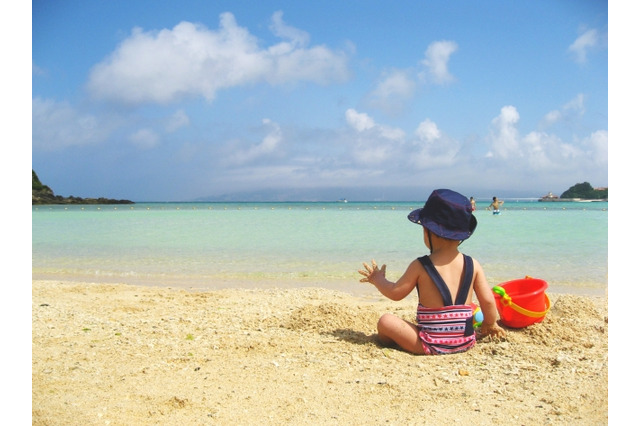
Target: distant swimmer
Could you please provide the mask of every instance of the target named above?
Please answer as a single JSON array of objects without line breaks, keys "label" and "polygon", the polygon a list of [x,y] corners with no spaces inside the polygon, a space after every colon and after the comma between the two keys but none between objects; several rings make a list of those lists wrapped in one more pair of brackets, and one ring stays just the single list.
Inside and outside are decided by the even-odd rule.
[{"label": "distant swimmer", "polygon": [[504,201],[497,199],[498,198],[494,196],[490,205],[493,210],[493,214],[496,215],[500,214],[500,208],[504,203]]}]

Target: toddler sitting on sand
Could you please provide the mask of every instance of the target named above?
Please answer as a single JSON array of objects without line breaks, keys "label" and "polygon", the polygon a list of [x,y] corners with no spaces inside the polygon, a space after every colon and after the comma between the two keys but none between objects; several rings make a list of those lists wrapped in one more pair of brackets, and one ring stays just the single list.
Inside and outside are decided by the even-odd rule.
[{"label": "toddler sitting on sand", "polygon": [[[395,301],[402,300],[416,287],[418,294],[417,325],[406,321],[392,314],[385,314],[377,321],[378,337],[383,346],[396,344],[410,353],[431,355],[463,352],[473,347],[477,341],[473,323],[472,289],[476,295],[484,317],[480,331],[482,335],[505,337],[505,332],[497,323],[498,315],[493,294],[480,264],[475,260],[459,252],[457,247],[473,233],[477,225],[470,202],[465,196],[446,188],[433,191],[423,208],[412,211],[408,217],[409,221],[422,225],[425,245],[430,249],[430,254],[414,260],[396,283],[386,280],[386,264],[379,268],[373,259],[370,265],[363,263],[365,269],[357,271],[365,277],[359,281],[372,283],[385,296]],[[457,295],[453,301],[451,294]]]}]

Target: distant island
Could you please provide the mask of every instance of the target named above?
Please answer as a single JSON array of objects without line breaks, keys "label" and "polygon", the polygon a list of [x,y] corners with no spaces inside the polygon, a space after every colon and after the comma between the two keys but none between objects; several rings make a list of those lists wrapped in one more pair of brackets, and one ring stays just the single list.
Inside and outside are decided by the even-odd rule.
[{"label": "distant island", "polygon": [[42,184],[34,170],[32,170],[32,205],[59,204],[134,204],[134,202],[129,200],[119,200],[106,198],[102,197],[98,198],[84,198],[71,196],[67,197],[63,197],[59,195],[55,195],[51,188]]},{"label": "distant island", "polygon": [[551,192],[539,199],[540,202],[573,202],[571,201],[581,202],[608,201],[608,188],[593,188],[589,182],[582,182],[574,185],[559,196],[555,195]]}]

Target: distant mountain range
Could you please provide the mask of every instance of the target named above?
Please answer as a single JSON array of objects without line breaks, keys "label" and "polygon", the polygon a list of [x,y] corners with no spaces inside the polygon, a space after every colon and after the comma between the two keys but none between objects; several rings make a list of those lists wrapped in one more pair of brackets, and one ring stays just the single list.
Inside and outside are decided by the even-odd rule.
[{"label": "distant mountain range", "polygon": [[[381,202],[412,201],[424,203],[434,188],[409,187],[318,187],[316,188],[295,188],[263,189],[252,191],[236,192],[197,198],[191,201],[198,202],[321,202],[343,201],[345,200],[357,202]],[[500,198],[526,198],[537,199],[540,195],[533,193],[523,195],[521,191],[500,191],[494,194]],[[477,200],[486,199],[490,200],[492,195],[476,194],[472,192],[464,192],[465,189],[455,188],[455,190],[467,195],[472,196]]]}]

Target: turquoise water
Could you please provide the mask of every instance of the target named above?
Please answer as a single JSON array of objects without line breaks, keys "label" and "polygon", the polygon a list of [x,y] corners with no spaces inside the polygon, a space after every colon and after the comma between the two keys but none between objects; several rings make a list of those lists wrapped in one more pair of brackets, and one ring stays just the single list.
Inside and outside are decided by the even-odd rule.
[{"label": "turquoise water", "polygon": [[[358,282],[360,264],[373,258],[387,265],[387,276],[391,279],[399,277],[412,260],[428,252],[423,242],[421,228],[405,219],[411,210],[422,206],[423,202],[335,203],[142,203],[112,206],[32,206],[32,279],[54,279],[75,281],[110,282],[206,289],[229,287],[281,287],[314,286],[360,293],[370,291],[367,285]],[[473,236],[462,244],[460,250],[480,260],[491,285],[528,275],[548,281],[550,292],[603,295],[607,287],[607,265],[608,203],[542,203],[535,201],[507,201],[496,217],[479,202],[478,227]]]}]

